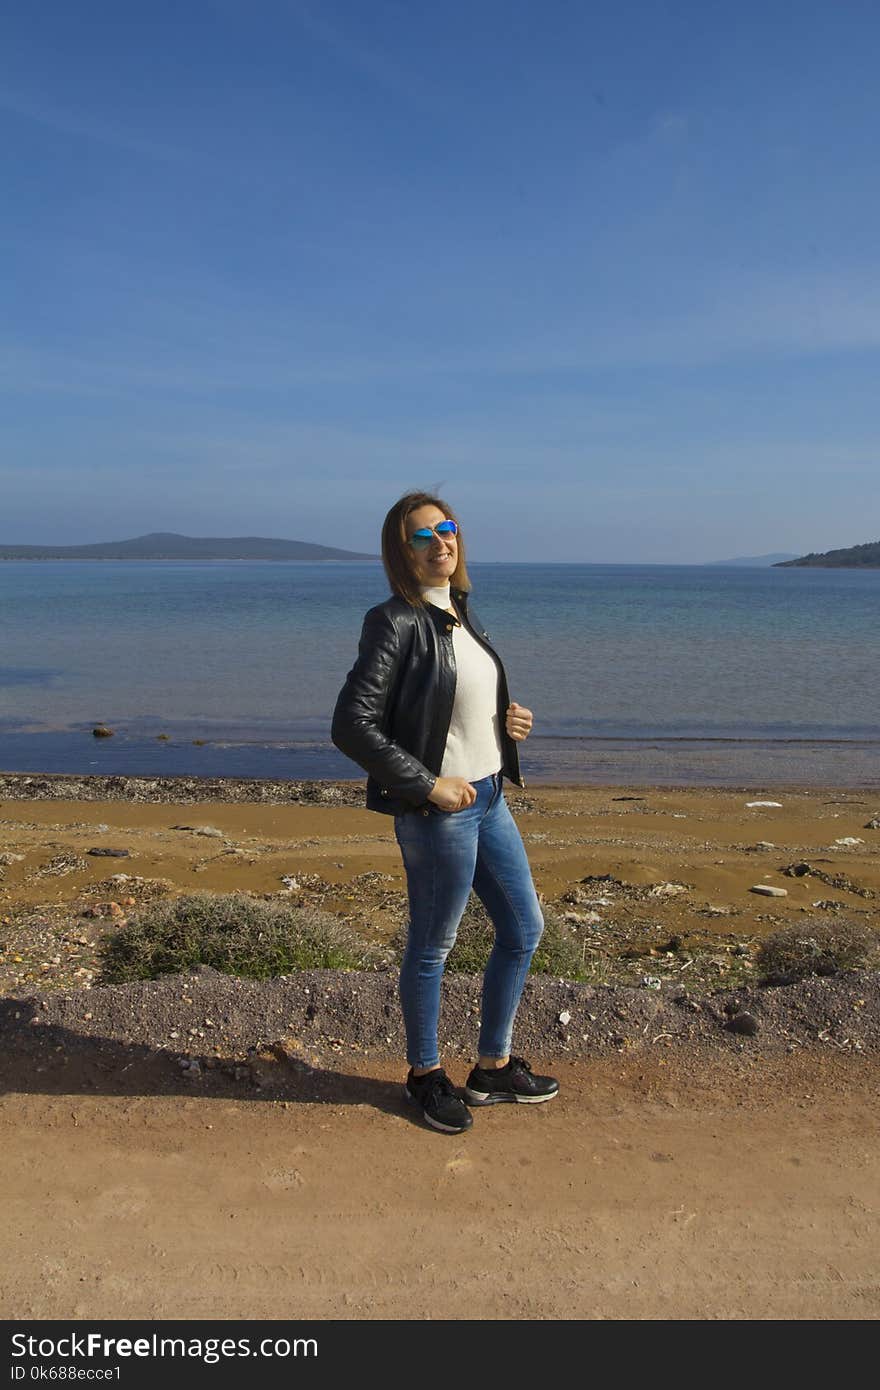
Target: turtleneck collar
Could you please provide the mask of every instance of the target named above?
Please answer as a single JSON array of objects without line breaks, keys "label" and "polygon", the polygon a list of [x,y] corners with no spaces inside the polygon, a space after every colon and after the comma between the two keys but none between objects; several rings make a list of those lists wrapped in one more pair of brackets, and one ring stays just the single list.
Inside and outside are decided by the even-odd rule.
[{"label": "turtleneck collar", "polygon": [[422,586],[421,591],[426,601],[434,605],[443,609],[448,609],[451,605],[450,585],[448,581],[446,584],[439,586]]}]

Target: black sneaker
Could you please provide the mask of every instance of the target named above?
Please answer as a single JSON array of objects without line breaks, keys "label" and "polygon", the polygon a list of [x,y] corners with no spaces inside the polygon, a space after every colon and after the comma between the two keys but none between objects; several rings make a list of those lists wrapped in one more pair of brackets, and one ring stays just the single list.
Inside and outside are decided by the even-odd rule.
[{"label": "black sneaker", "polygon": [[421,1076],[415,1077],[411,1068],[404,1087],[405,1098],[411,1103],[421,1105],[425,1122],[434,1128],[447,1133],[459,1133],[471,1127],[473,1120],[466,1106],[457,1094],[451,1082],[443,1069],[435,1069]]},{"label": "black sneaker", "polygon": [[483,1070],[478,1064],[473,1068],[467,1080],[465,1094],[469,1105],[484,1105],[502,1102],[529,1103],[540,1103],[551,1099],[558,1093],[558,1082],[552,1077],[534,1075],[528,1062],[512,1055],[503,1068]]}]

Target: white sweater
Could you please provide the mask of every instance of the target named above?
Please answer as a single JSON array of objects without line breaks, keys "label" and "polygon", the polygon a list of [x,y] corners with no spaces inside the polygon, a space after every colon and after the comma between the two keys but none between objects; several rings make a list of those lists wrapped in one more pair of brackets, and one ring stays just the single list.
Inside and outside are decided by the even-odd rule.
[{"label": "white sweater", "polygon": [[[503,764],[498,712],[498,667],[494,658],[480,645],[463,624],[454,626],[452,637],[456,669],[456,687],[452,713],[440,775],[464,777],[472,782],[498,772]],[[437,587],[422,587],[422,593],[428,602],[445,610],[451,607],[450,586],[446,585]]]}]

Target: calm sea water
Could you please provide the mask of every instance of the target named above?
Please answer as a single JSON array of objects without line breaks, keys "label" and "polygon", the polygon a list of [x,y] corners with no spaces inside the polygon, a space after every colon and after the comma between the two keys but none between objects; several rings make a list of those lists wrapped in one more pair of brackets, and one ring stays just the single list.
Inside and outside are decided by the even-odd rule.
[{"label": "calm sea water", "polygon": [[[773,779],[880,786],[880,644],[877,639],[880,571],[742,569],[713,567],[474,564],[472,602],[506,662],[513,698],[534,709],[537,727],[523,750],[525,776],[603,781],[742,782]],[[380,565],[333,566],[286,563],[16,562],[0,564],[0,767],[6,770],[345,778],[360,773],[329,744],[329,719],[339,687],[354,658],[363,612],[388,594]],[[100,720],[117,730],[114,739],[94,741],[89,730]]]}]

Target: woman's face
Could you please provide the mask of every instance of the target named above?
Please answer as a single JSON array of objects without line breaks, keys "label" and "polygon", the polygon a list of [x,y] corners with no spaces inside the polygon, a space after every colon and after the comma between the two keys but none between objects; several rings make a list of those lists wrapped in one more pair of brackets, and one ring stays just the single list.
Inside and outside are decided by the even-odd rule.
[{"label": "woman's face", "polygon": [[[424,586],[443,586],[449,581],[457,566],[458,560],[457,536],[448,535],[439,537],[435,534],[427,548],[417,550],[410,546],[409,551],[414,573],[419,583]],[[444,513],[433,505],[424,505],[411,512],[405,521],[407,541],[418,530],[435,527],[440,522],[447,519]]]}]

